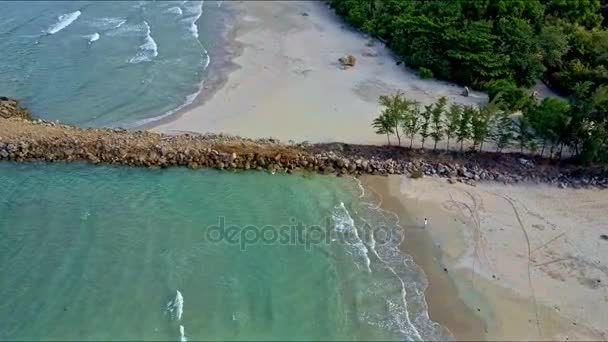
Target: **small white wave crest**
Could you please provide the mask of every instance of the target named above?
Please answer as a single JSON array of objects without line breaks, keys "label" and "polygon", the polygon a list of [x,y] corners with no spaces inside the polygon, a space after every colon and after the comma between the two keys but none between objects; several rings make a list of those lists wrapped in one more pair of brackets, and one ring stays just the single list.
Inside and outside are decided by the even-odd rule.
[{"label": "small white wave crest", "polygon": [[183,342],[187,342],[187,339],[185,335],[185,330],[183,325],[181,325],[179,326],[180,334],[180,341]]},{"label": "small white wave crest", "polygon": [[99,33],[96,32],[90,35],[86,36],[89,40],[89,44],[90,44],[100,39],[100,37]]},{"label": "small white wave crest", "polygon": [[106,17],[102,18],[91,18],[86,22],[92,27],[99,30],[109,30],[116,29],[120,27],[125,24],[127,20],[123,18],[117,17]]},{"label": "small white wave crest", "polygon": [[129,63],[136,63],[153,61],[151,60],[158,55],[158,46],[151,34],[151,29],[147,21],[144,21],[145,31],[146,32],[145,41],[143,44],[139,46],[139,51],[134,57],[129,60]]},{"label": "small white wave crest", "polygon": [[332,219],[334,223],[334,227],[337,232],[343,234],[346,244],[351,246],[356,254],[363,259],[367,272],[371,272],[370,266],[371,262],[368,255],[368,249],[361,239],[354,221],[346,207],[342,201],[339,205],[334,208],[332,215]]},{"label": "small white wave crest", "polygon": [[166,312],[170,313],[173,319],[180,321],[182,317],[184,300],[182,295],[180,291],[176,289],[176,295],[172,300],[168,302],[166,308]]},{"label": "small white wave crest", "polygon": [[46,33],[50,34],[54,34],[62,30],[71,24],[82,14],[81,11],[77,10],[77,11],[59,16],[57,22],[51,26],[50,26],[46,32]]},{"label": "small white wave crest", "polygon": [[174,6],[174,7],[169,8],[165,11],[168,13],[175,14],[181,16],[183,13],[182,9],[178,6]]},{"label": "small white wave crest", "polygon": [[109,36],[129,37],[134,36],[140,36],[141,34],[146,32],[146,27],[143,23],[135,24],[128,23],[126,19],[122,21],[115,24],[117,25],[111,27],[107,33],[108,37]]},{"label": "small white wave crest", "polygon": [[[367,202],[361,200],[358,205],[353,206],[352,211],[357,219],[363,221],[361,231],[365,238],[370,255],[380,272],[386,272],[393,276],[374,283],[368,290],[370,294],[385,302],[388,310],[387,315],[371,315],[366,312],[362,313],[362,319],[373,325],[392,331],[399,332],[409,339],[418,340],[442,340],[446,338],[443,334],[443,328],[429,318],[427,305],[425,300],[424,291],[429,284],[423,272],[410,255],[403,253],[400,247],[403,237],[398,215]],[[385,296],[389,292],[397,295]],[[375,231],[382,233],[375,237]],[[395,293],[395,289],[400,290]]]}]

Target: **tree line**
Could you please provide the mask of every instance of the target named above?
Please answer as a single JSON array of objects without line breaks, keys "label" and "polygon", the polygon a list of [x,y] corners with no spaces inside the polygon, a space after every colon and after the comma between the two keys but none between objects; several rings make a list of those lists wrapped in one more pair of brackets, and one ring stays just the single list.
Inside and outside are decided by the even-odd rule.
[{"label": "tree line", "polygon": [[[522,112],[529,127],[543,115],[558,119],[559,125],[547,124],[534,130],[537,135],[542,133],[544,137],[537,136],[540,150],[543,145],[550,151],[552,145],[560,151],[566,146],[578,159],[589,162],[607,161],[608,107],[608,0],[494,0],[490,1],[452,0],[329,0],[330,4],[347,22],[384,41],[406,65],[419,71],[422,78],[434,77],[448,80],[488,92],[492,101],[502,109],[495,112]],[[566,98],[567,102],[550,100],[546,102],[531,100],[527,89],[541,81]],[[500,106],[494,100],[499,93],[502,97]],[[471,116],[483,121],[485,113]],[[549,109],[559,111],[551,114],[541,114]],[[427,108],[419,108],[420,113],[425,113]],[[434,138],[429,135],[425,140]],[[495,117],[492,122],[498,124]]]},{"label": "tree line", "polygon": [[530,87],[541,79],[551,86],[567,95],[574,94],[576,83],[591,82],[593,90],[608,81],[608,0],[441,0],[424,1],[416,0],[330,0],[330,5],[351,24],[374,36],[380,37],[411,67],[429,72],[436,77],[483,89],[492,81],[500,79],[508,80],[519,86]]},{"label": "tree line", "polygon": [[566,101],[556,98],[546,98],[540,101],[529,95],[519,111],[512,111],[509,99],[504,93],[497,94],[487,105],[481,106],[454,104],[448,104],[447,98],[441,97],[435,103],[423,106],[419,102],[408,99],[401,92],[390,95],[380,96],[379,103],[384,108],[372,124],[378,134],[385,135],[389,145],[396,140],[397,145],[402,145],[402,139],[408,139],[410,149],[417,136],[423,149],[430,142],[435,150],[440,143],[445,142],[446,150],[455,149],[463,151],[467,145],[467,150],[484,151],[484,143],[489,142],[493,143],[496,152],[500,152],[507,148],[516,148],[521,152],[529,152],[552,158],[562,159],[564,149],[568,149],[570,155],[585,161],[595,161],[587,158],[588,154],[598,153],[605,158],[608,147],[608,136],[590,136],[591,141],[599,138],[601,151],[596,150],[586,139],[581,139],[574,132],[584,129],[571,119],[576,108]]}]

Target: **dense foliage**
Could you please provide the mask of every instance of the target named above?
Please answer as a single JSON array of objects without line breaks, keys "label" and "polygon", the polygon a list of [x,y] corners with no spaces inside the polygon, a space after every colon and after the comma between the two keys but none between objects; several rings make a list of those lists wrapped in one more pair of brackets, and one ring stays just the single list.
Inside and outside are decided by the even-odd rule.
[{"label": "dense foliage", "polygon": [[[608,160],[608,0],[338,0],[330,0],[331,6],[351,24],[374,36],[381,38],[409,66],[417,70],[422,78],[437,77],[488,91],[493,107],[480,109],[462,108],[462,116],[471,116],[471,123],[478,126],[444,137],[459,142],[471,139],[475,146],[482,147],[484,141],[494,137],[502,148],[511,138],[510,134],[499,134],[483,129],[483,125],[508,126],[507,113],[522,112],[525,118],[513,121],[516,131],[513,135],[527,141],[520,149],[535,147],[561,150],[565,146],[582,160],[591,161]],[[550,100],[539,102],[526,90],[540,80],[566,96],[570,101]],[[422,141],[444,139],[431,132],[438,124],[431,108],[420,109],[416,104],[412,104],[421,114],[418,124],[422,129]],[[440,125],[457,125],[449,120]],[[407,130],[406,135],[411,136],[411,130]]]},{"label": "dense foliage", "polygon": [[571,95],[578,82],[590,82],[594,89],[608,82],[608,32],[605,28],[608,5],[597,0],[418,0],[329,0],[332,7],[350,23],[373,35],[381,38],[413,68],[423,70],[422,75],[431,75],[484,89],[486,83],[500,79],[507,79],[528,88],[542,78],[553,87]]},{"label": "dense foliage", "polygon": [[[521,152],[537,153],[542,156],[561,159],[564,149],[568,149],[568,154],[585,162],[608,160],[608,126],[601,127],[580,117],[578,109],[566,101],[555,98],[547,98],[539,102],[532,97],[528,97],[529,103],[522,111],[514,112],[507,107],[499,95],[490,103],[482,107],[447,104],[447,99],[443,97],[433,104],[424,106],[424,111],[417,101],[407,99],[401,92],[392,95],[380,97],[380,104],[385,108],[373,123],[377,133],[386,135],[389,145],[392,134],[397,137],[397,144],[401,146],[401,135],[408,136],[411,148],[415,137],[419,136],[423,148],[430,137],[434,143],[433,149],[437,149],[438,143],[446,140],[446,149],[450,151],[450,142],[456,140],[460,151],[464,150],[466,143],[472,151],[482,151],[486,142],[492,143],[494,149],[499,152],[507,148],[516,148]],[[594,107],[585,109],[595,113],[608,110],[608,88],[602,87],[596,100],[578,105]]]}]

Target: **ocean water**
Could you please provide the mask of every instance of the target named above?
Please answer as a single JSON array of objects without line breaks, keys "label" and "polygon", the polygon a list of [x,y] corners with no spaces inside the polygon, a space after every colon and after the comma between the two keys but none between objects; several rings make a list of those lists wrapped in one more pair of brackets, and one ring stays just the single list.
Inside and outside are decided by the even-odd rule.
[{"label": "ocean water", "polygon": [[[374,203],[368,203],[354,180],[322,176],[272,175],[260,172],[237,173],[180,169],[154,170],[74,164],[22,165],[0,163],[0,340],[130,340],[401,340],[436,339],[441,337],[439,327],[428,319],[423,298],[424,278],[411,259],[395,248],[399,237],[394,216],[379,211]],[[300,235],[290,235],[290,227],[301,223]]]},{"label": "ocean water", "polygon": [[[444,338],[443,329],[429,319],[423,293],[426,283],[423,273],[397,245],[404,238],[394,214],[381,210],[373,198],[353,179],[314,175],[273,175],[257,172],[237,173],[181,169],[155,170],[75,164],[16,164],[5,162],[0,164],[0,340],[435,340]],[[84,126],[134,126],[174,112],[194,99],[213,64],[209,55],[218,42],[220,2],[175,1],[171,2],[124,1],[3,2],[0,14],[0,95],[18,98],[38,117]]]},{"label": "ocean water", "polygon": [[83,126],[122,126],[129,127],[145,123],[156,117],[167,115],[192,102],[200,90],[210,58],[205,46],[213,39],[198,30],[206,19],[202,14],[205,9],[215,10],[217,5],[200,1],[29,1],[2,2],[0,14],[0,80],[0,95],[18,98],[38,117]]}]

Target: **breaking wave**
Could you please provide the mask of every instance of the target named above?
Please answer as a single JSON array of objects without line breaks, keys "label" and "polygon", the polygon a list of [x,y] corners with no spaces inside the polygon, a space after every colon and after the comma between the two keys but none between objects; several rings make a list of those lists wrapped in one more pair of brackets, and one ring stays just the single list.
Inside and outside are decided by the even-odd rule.
[{"label": "breaking wave", "polygon": [[57,22],[51,26],[50,26],[46,32],[46,33],[50,34],[54,34],[62,30],[67,27],[71,24],[81,15],[81,11],[77,10],[77,11],[59,16]]},{"label": "breaking wave", "polygon": [[[188,24],[189,30],[194,37],[198,39],[199,35],[198,28],[196,23],[200,18],[203,12],[203,1],[196,2],[192,2],[187,4],[189,5],[185,7],[186,14],[189,15],[187,18],[184,18],[184,21]],[[194,6],[190,5],[193,4]]]},{"label": "breaking wave", "polygon": [[133,64],[144,62],[148,62],[152,61],[154,57],[158,56],[158,46],[151,34],[151,29],[147,21],[144,21],[145,31],[146,32],[145,41],[142,45],[139,46],[139,51],[134,57],[129,60],[129,63],[135,63]]},{"label": "breaking wave", "polygon": [[172,300],[167,303],[166,310],[171,316],[174,320],[180,321],[182,317],[184,300],[182,295],[180,291],[176,289],[176,295]]},{"label": "breaking wave", "polygon": [[[372,314],[368,311],[358,312],[359,317],[370,324],[403,335],[412,340],[442,340],[450,337],[445,335],[447,329],[430,319],[424,293],[428,283],[422,269],[416,264],[411,256],[403,252],[400,247],[403,235],[398,216],[381,208],[377,203],[367,202],[371,197],[365,193],[363,186],[357,181],[360,192],[358,202],[350,204],[348,210],[343,202],[336,206],[331,214],[335,232],[350,235],[350,239],[345,240],[348,253],[354,256],[358,269],[362,263],[366,265],[367,271],[374,274],[378,272],[387,274],[389,278],[377,279],[375,274],[366,290],[367,295],[373,296],[376,300],[384,302],[387,309],[386,315]],[[383,228],[377,231],[383,233],[381,237],[375,236],[376,228]]]}]

